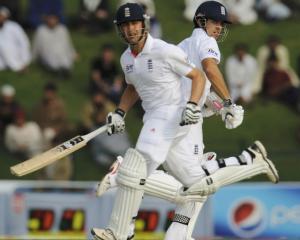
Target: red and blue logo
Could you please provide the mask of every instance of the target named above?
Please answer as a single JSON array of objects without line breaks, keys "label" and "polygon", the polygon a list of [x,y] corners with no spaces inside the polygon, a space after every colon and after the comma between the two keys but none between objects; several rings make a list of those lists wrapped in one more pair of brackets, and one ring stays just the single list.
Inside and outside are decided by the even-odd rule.
[{"label": "red and blue logo", "polygon": [[266,227],[266,217],[265,210],[261,202],[256,199],[250,198],[244,198],[240,199],[232,205],[232,207],[229,212],[229,224],[231,229],[237,236],[245,238],[249,238],[258,236]]}]

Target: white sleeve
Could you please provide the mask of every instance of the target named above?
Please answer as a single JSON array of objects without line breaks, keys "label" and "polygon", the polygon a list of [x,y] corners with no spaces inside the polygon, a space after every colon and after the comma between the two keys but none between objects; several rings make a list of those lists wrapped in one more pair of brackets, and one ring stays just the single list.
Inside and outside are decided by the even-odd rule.
[{"label": "white sleeve", "polygon": [[237,84],[235,84],[236,82],[236,78],[235,69],[236,67],[234,63],[234,58],[233,56],[229,56],[225,64],[225,72],[229,87],[231,88]]},{"label": "white sleeve", "polygon": [[33,122],[28,122],[27,125],[28,129],[30,129],[31,137],[31,142],[37,145],[40,145],[41,144],[42,134],[41,130],[37,123]]},{"label": "white sleeve", "polygon": [[123,60],[123,54],[120,59],[120,62],[121,68],[124,74],[124,78],[126,83],[128,84],[132,84],[131,83],[127,77],[127,74],[126,74],[129,69],[125,69],[131,67],[128,65],[127,67]]},{"label": "white sleeve", "polygon": [[41,30],[39,27],[34,34],[33,36],[32,45],[32,59],[35,60],[39,57],[40,51],[40,44],[41,40],[39,39],[41,39],[40,35]]},{"label": "white sleeve", "polygon": [[4,136],[4,141],[5,145],[9,151],[13,152],[17,150],[17,147],[15,139],[13,135],[14,135],[14,131],[12,125],[8,125],[5,131]]},{"label": "white sleeve", "polygon": [[128,79],[126,75],[124,75],[124,77],[126,84],[132,84]]},{"label": "white sleeve", "polygon": [[253,86],[257,72],[257,63],[255,58],[250,55],[248,55],[248,67],[247,65],[248,73],[247,80],[245,85],[248,85],[248,88],[251,92],[252,94],[253,90]]},{"label": "white sleeve", "polygon": [[18,39],[18,45],[20,53],[20,57],[22,61],[25,66],[29,64],[31,60],[30,45],[29,39],[28,38],[25,32],[20,26],[16,25],[15,34],[16,32],[16,39]]},{"label": "white sleeve", "polygon": [[200,49],[198,49],[199,53],[200,62],[207,58],[213,58],[217,60],[217,63],[220,63],[221,58],[221,54],[217,43],[215,39],[213,38],[209,38],[200,44]]},{"label": "white sleeve", "polygon": [[62,26],[62,32],[64,36],[64,39],[66,39],[66,45],[67,43],[66,48],[68,49],[66,49],[70,56],[71,56],[72,60],[74,59],[76,55],[76,51],[74,47],[73,42],[69,31],[63,24]]},{"label": "white sleeve", "polygon": [[189,60],[187,55],[178,47],[177,46],[173,46],[167,51],[169,51],[166,60],[169,64],[170,68],[176,73],[181,76],[185,76],[193,70],[193,68],[195,68],[194,64]]}]

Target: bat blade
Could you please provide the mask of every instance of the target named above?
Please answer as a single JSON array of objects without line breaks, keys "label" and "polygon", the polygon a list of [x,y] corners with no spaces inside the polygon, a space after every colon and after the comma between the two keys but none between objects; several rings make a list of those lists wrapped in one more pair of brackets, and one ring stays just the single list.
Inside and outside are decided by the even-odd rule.
[{"label": "bat blade", "polygon": [[33,172],[42,168],[74,152],[83,147],[87,144],[88,141],[82,136],[77,136],[51,149],[32,158],[10,167],[10,170],[12,174],[20,177]]}]

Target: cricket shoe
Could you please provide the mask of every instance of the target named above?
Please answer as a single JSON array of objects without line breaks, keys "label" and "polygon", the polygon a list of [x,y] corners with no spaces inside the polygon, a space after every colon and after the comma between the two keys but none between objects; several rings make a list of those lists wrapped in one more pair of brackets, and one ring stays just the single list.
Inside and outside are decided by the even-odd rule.
[{"label": "cricket shoe", "polygon": [[91,229],[91,233],[93,236],[94,240],[117,240],[114,236],[112,231],[109,229],[105,229],[93,228]]},{"label": "cricket shoe", "polygon": [[116,174],[123,160],[123,157],[119,156],[118,156],[116,161],[114,162],[110,168],[110,172],[106,174],[103,178],[100,183],[98,183],[96,191],[96,195],[99,197],[101,196],[109,189],[116,186],[117,184],[115,178],[116,180]]},{"label": "cricket shoe", "polygon": [[279,179],[278,173],[272,161],[267,158],[267,151],[260,141],[255,141],[253,145],[244,150],[253,158],[253,163],[239,166],[232,166],[221,168],[214,173],[202,179],[191,186],[186,190],[182,191],[182,195],[186,196],[195,195],[206,196],[210,195],[214,193],[221,187],[238,182],[243,180],[248,179],[260,174],[267,174],[268,178],[274,183],[278,183]]},{"label": "cricket shoe", "polygon": [[247,150],[253,158],[253,164],[259,164],[263,162],[266,167],[267,172],[266,173],[270,181],[274,183],[278,183],[279,181],[279,177],[278,172],[275,166],[271,160],[267,158],[267,152],[265,148],[261,142],[259,141],[255,141],[254,144],[247,148]]},{"label": "cricket shoe", "polygon": [[[113,234],[111,230],[109,229],[105,229],[93,228],[91,229],[91,233],[93,236],[94,240],[116,240],[116,239]],[[134,234],[132,235],[131,236],[126,239],[128,240],[133,240],[134,236]]]},{"label": "cricket shoe", "polygon": [[102,180],[98,183],[96,191],[96,195],[99,197],[103,195],[110,187],[111,186],[110,181],[110,173],[106,174]]}]

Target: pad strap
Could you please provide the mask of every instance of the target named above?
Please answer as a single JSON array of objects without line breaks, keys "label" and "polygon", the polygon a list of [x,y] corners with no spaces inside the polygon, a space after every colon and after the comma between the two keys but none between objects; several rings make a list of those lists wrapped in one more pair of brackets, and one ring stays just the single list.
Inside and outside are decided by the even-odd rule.
[{"label": "pad strap", "polygon": [[206,175],[207,176],[211,175],[210,174],[205,165],[203,165],[201,166]]},{"label": "pad strap", "polygon": [[144,186],[146,182],[146,174],[147,176],[146,164],[145,160],[141,154],[137,151],[134,149],[129,148],[131,149],[128,149],[125,155],[124,160],[119,169],[116,181],[117,181],[118,184],[126,186],[131,188],[138,189],[144,189]]},{"label": "pad strap", "polygon": [[237,159],[240,165],[247,165],[247,161],[243,155],[239,155],[241,156],[237,156]]},{"label": "pad strap", "polygon": [[217,162],[220,169],[221,168],[226,167],[226,164],[224,158],[219,158],[221,159],[216,159]]},{"label": "pad strap", "polygon": [[173,220],[173,222],[177,222],[185,225],[189,225],[188,224],[190,220],[190,218],[186,216],[179,214],[175,214]]}]

